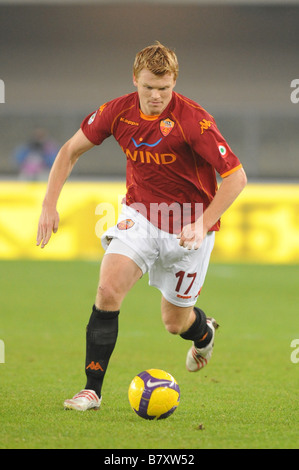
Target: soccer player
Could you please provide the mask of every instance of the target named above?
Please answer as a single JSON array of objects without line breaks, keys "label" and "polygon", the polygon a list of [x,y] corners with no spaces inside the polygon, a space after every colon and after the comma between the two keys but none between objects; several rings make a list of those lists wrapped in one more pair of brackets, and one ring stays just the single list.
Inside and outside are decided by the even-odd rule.
[{"label": "soccer player", "polygon": [[[137,91],[112,100],[104,104],[85,118],[76,134],[61,147],[51,170],[38,227],[37,244],[44,248],[58,228],[59,217],[56,207],[62,188],[79,157],[93,147],[112,135],[120,145],[127,158],[126,184],[127,189],[122,211],[116,226],[110,228],[102,235],[102,244],[106,250],[101,264],[99,285],[86,333],[86,355],[85,370],[87,378],[85,388],[71,399],[64,401],[64,408],[83,410],[100,407],[103,381],[118,335],[118,318],[122,302],[128,292],[143,274],[149,272],[149,284],[158,288],[162,293],[161,308],[162,319],[167,331],[193,343],[187,353],[186,368],[193,373],[204,367],[211,358],[217,324],[214,318],[208,318],[204,312],[195,305],[204,281],[214,243],[215,234],[220,228],[219,219],[237,197],[246,184],[246,176],[242,165],[217,128],[214,118],[197,103],[174,91],[178,74],[178,62],[175,52],[158,42],[136,53],[133,69],[133,82]],[[216,171],[223,179],[217,188]]]}]

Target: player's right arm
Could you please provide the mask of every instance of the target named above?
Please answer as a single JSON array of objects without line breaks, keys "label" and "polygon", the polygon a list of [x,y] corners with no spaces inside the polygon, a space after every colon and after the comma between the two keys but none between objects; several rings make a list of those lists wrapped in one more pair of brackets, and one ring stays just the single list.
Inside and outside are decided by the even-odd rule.
[{"label": "player's right arm", "polygon": [[56,208],[58,199],[65,182],[72,170],[79,157],[93,147],[94,145],[84,134],[80,128],[76,134],[63,145],[59,151],[50,172],[45,197],[42,204],[42,209],[38,225],[36,244],[42,248],[48,243],[52,234],[57,232],[59,221],[59,215]]}]

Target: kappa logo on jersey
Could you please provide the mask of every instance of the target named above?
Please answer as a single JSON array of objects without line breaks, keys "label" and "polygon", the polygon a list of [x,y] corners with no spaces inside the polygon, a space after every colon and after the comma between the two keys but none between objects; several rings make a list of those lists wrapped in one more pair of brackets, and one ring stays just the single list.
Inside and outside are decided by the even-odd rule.
[{"label": "kappa logo on jersey", "polygon": [[203,119],[203,120],[199,122],[199,123],[201,127],[201,134],[203,134],[205,130],[209,129],[211,127],[212,123],[212,122],[205,119]]},{"label": "kappa logo on jersey", "polygon": [[100,106],[99,110],[99,114],[101,114],[106,106],[107,106],[107,103],[104,103],[104,104]]},{"label": "kappa logo on jersey", "polygon": [[131,219],[125,219],[117,224],[117,228],[120,230],[127,230],[131,228],[136,223]]},{"label": "kappa logo on jersey", "polygon": [[139,126],[139,123],[134,121],[129,120],[124,117],[121,117],[120,120],[120,122],[123,122],[129,125],[135,126]]},{"label": "kappa logo on jersey", "polygon": [[164,137],[166,137],[171,132],[174,127],[175,123],[171,120],[168,118],[166,119],[161,121],[160,124],[160,129]]},{"label": "kappa logo on jersey", "polygon": [[224,159],[228,154],[228,148],[226,144],[222,143],[223,144],[219,144],[218,147],[220,154]]}]

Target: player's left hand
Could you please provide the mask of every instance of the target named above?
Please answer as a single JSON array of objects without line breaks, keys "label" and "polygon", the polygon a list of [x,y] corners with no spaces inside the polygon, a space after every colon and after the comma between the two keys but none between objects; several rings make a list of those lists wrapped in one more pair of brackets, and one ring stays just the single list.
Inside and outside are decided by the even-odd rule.
[{"label": "player's left hand", "polygon": [[190,250],[194,249],[195,250],[199,249],[201,245],[204,238],[203,228],[201,223],[195,222],[184,226],[182,231],[178,236],[179,241],[179,245]]}]

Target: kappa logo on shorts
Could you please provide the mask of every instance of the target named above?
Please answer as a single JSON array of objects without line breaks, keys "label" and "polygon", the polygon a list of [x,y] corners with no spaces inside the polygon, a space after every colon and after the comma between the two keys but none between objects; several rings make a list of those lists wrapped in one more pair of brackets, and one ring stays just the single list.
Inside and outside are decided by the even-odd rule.
[{"label": "kappa logo on shorts", "polygon": [[131,219],[126,219],[122,221],[121,221],[117,224],[117,228],[120,230],[127,230],[131,228],[136,223]]}]

